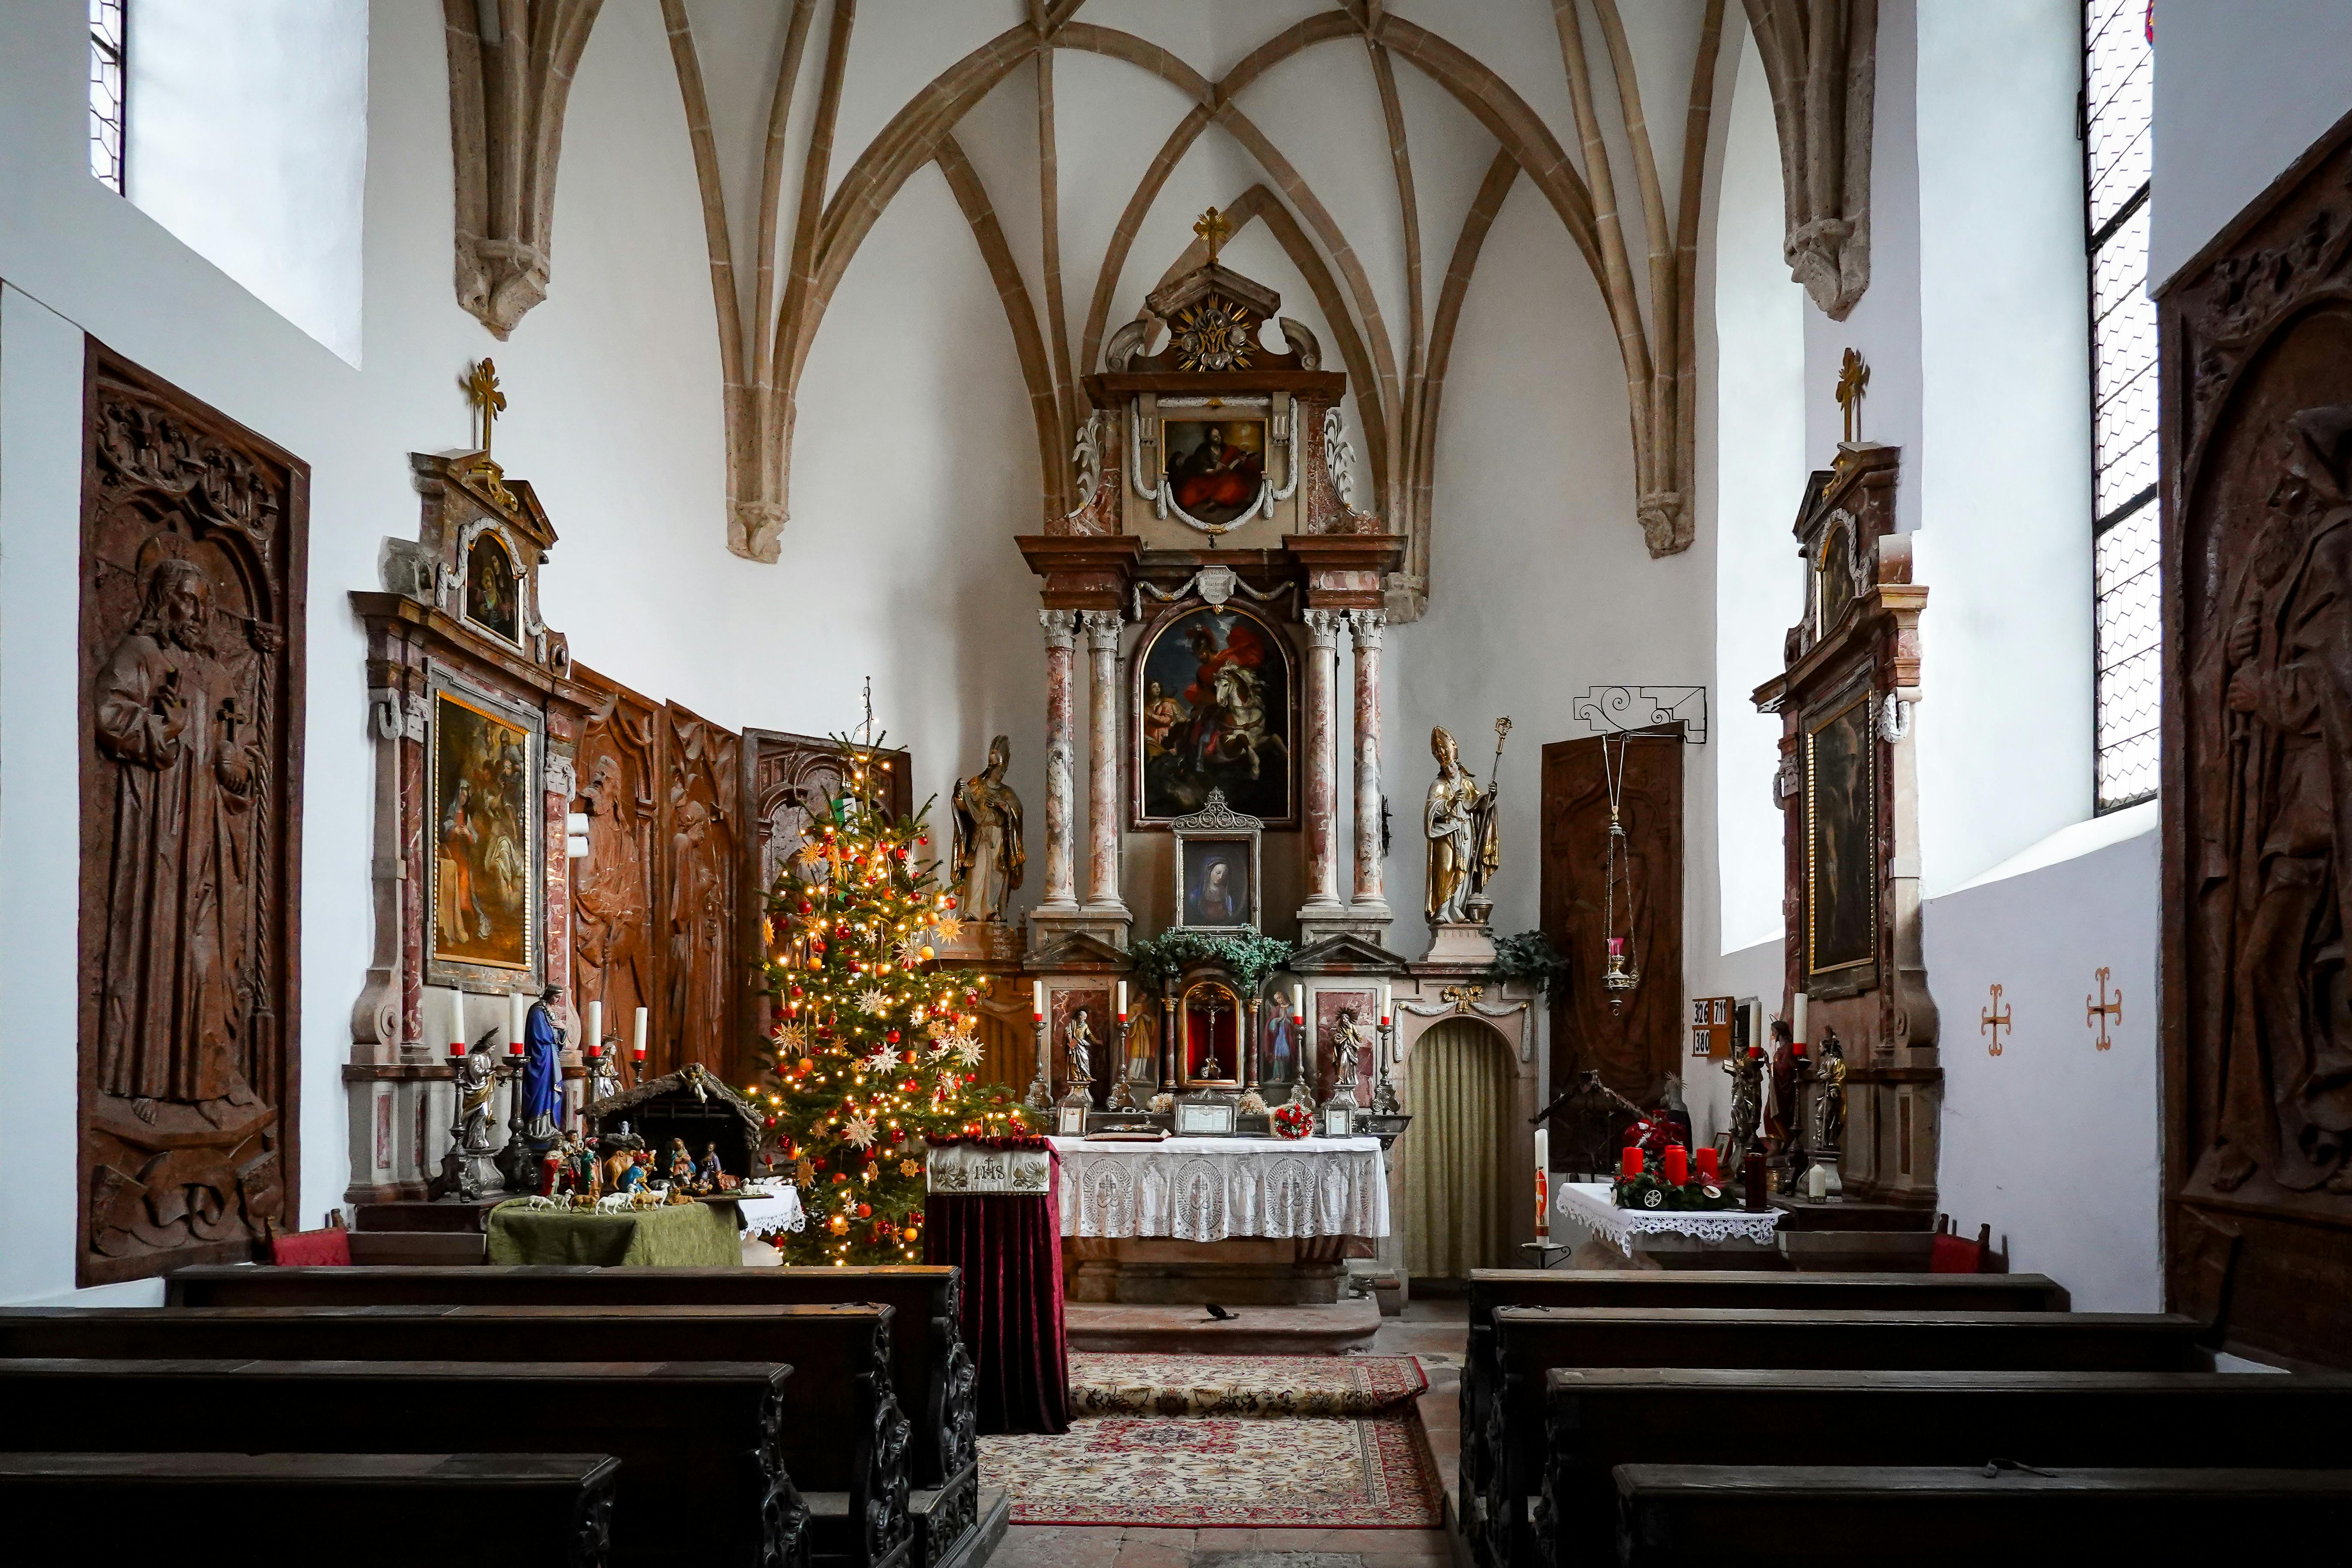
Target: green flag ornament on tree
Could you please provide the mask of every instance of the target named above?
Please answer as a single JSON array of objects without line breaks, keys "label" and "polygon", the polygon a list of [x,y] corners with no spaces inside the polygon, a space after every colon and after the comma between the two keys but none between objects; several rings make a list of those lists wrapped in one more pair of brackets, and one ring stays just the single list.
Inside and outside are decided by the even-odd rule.
[{"label": "green flag ornament on tree", "polygon": [[807,840],[770,889],[763,932],[776,1020],[764,1048],[770,1081],[754,1090],[771,1125],[770,1165],[796,1183],[807,1218],[803,1230],[777,1237],[789,1265],[896,1264],[920,1261],[927,1137],[1019,1135],[1028,1125],[1011,1089],[979,1083],[978,1005],[987,976],[933,966],[934,945],[953,938],[961,925],[955,894],[939,886],[924,809],[895,820],[882,803],[892,762],[872,742],[838,738],[850,769],[828,813],[812,813]]}]

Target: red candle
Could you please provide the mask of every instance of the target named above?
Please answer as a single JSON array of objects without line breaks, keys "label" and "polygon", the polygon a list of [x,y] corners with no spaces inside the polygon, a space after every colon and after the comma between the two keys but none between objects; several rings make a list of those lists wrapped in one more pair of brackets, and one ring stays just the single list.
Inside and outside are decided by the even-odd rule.
[{"label": "red candle", "polygon": [[1680,1144],[1669,1144],[1663,1152],[1664,1179],[1668,1185],[1682,1186],[1687,1180],[1687,1152]]},{"label": "red candle", "polygon": [[1694,1152],[1699,1176],[1702,1180],[1711,1184],[1717,1183],[1718,1176],[1718,1152],[1713,1145],[1696,1149]]},{"label": "red candle", "polygon": [[1643,1155],[1641,1148],[1629,1146],[1622,1152],[1621,1175],[1627,1179],[1637,1177],[1643,1173]]}]

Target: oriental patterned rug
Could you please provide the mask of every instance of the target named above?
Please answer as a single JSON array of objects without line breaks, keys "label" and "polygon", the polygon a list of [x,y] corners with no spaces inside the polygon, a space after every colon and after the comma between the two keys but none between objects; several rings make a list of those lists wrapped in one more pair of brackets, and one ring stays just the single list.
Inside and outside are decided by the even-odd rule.
[{"label": "oriental patterned rug", "polygon": [[1411,1356],[1194,1356],[1072,1352],[1069,1356],[1071,1416],[1143,1415],[1222,1417],[1363,1417],[1407,1408],[1428,1387],[1427,1377]]},{"label": "oriental patterned rug", "polygon": [[1009,1491],[1013,1523],[1181,1527],[1427,1529],[1442,1525],[1441,1490],[1417,1417],[1410,1409],[1365,1417],[1106,1416],[1076,1420],[1065,1435],[981,1437],[981,1484]]}]

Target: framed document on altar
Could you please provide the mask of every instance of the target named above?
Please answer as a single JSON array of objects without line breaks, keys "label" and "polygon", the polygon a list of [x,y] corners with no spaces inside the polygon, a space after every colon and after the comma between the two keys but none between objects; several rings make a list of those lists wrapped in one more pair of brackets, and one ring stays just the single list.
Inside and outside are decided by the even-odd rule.
[{"label": "framed document on altar", "polygon": [[1346,1138],[1353,1135],[1351,1121],[1354,1108],[1346,1104],[1326,1104],[1321,1112],[1322,1121],[1321,1131],[1324,1136],[1331,1138]]},{"label": "framed document on altar", "polygon": [[1087,1108],[1076,1105],[1065,1105],[1058,1108],[1057,1135],[1069,1138],[1084,1137],[1086,1131]]},{"label": "framed document on altar", "polygon": [[1179,1136],[1234,1136],[1236,1131],[1236,1106],[1234,1100],[1220,1099],[1188,1099],[1178,1101],[1174,1115],[1174,1133]]}]

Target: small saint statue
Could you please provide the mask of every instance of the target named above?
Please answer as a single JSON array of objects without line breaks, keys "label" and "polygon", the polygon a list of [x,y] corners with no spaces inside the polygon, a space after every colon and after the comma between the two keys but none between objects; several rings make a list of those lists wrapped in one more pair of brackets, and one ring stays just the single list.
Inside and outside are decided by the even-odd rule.
[{"label": "small saint statue", "polygon": [[1432,749],[1439,768],[1424,805],[1424,830],[1427,845],[1425,911],[1432,925],[1466,922],[1468,900],[1480,892],[1500,861],[1494,823],[1495,792],[1491,786],[1483,795],[1472,775],[1460,761],[1457,744],[1447,731],[1439,726],[1432,731]]},{"label": "small saint statue", "polygon": [[1081,1005],[1074,1010],[1066,1027],[1065,1041],[1066,1070],[1072,1094],[1089,1094],[1093,1073],[1091,1055],[1092,1037],[1089,1009]]},{"label": "small saint statue", "polygon": [[1745,1053],[1722,1062],[1722,1069],[1732,1079],[1731,1103],[1725,1151],[1728,1170],[1738,1171],[1749,1149],[1754,1147],[1760,1125],[1765,1062],[1761,1047],[1751,1045]]},{"label": "small saint statue", "polygon": [[1352,1092],[1358,1081],[1360,1058],[1365,1044],[1365,1028],[1358,1014],[1352,1009],[1341,1009],[1333,1034],[1334,1097],[1352,1099]]},{"label": "small saint statue", "polygon": [[961,916],[967,922],[1002,922],[1010,893],[1023,886],[1025,864],[1021,802],[1003,778],[1009,764],[1010,737],[999,734],[991,743],[987,764],[980,773],[958,781],[951,795],[954,826],[951,875],[961,894]]}]

